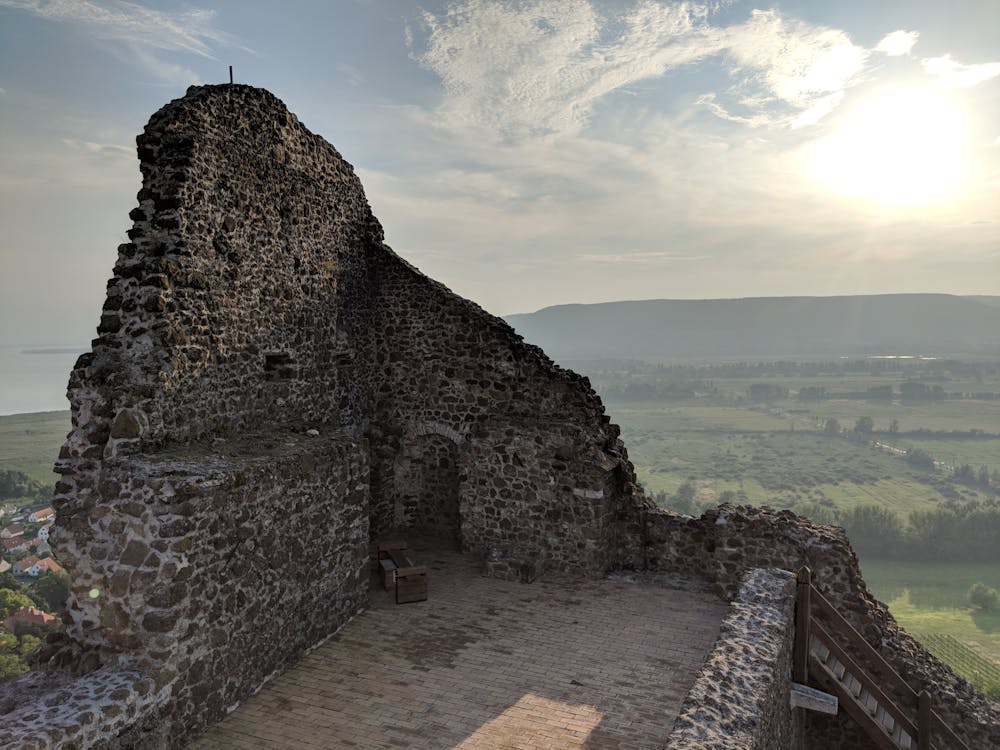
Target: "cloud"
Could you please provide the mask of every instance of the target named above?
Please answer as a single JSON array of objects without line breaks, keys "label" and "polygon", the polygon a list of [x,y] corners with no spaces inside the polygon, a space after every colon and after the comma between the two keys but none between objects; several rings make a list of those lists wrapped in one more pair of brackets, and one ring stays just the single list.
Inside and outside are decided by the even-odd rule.
[{"label": "cloud", "polygon": [[66,138],[61,140],[64,144],[75,150],[102,157],[125,158],[131,162],[135,162],[135,149],[131,147],[114,144],[104,144],[83,140]]},{"label": "cloud", "polygon": [[187,68],[162,61],[153,51],[188,54],[215,61],[215,48],[219,46],[235,47],[248,51],[232,36],[213,26],[215,11],[190,7],[174,13],[152,9],[122,0],[109,0],[105,3],[94,0],[0,0],[0,6],[22,11],[46,20],[71,24],[84,30],[97,39],[124,43],[126,48],[145,66],[162,80],[190,82],[198,77]]},{"label": "cloud", "polygon": [[729,26],[712,25],[710,4],[693,2],[667,5],[643,0],[616,16],[602,16],[588,0],[532,0],[515,4],[493,0],[462,0],[440,16],[425,12],[426,48],[414,56],[441,79],[445,94],[439,112],[448,127],[482,129],[508,139],[578,134],[590,123],[596,103],[614,92],[627,92],[630,86],[716,56],[729,62],[734,83],[728,91],[706,93],[701,100],[717,116],[751,125],[803,126],[817,122],[839,103],[838,94],[851,84],[864,66],[867,53],[841,31],[785,19],[776,11],[753,11],[746,23]]},{"label": "cloud", "polygon": [[946,54],[940,57],[924,59],[923,64],[924,70],[937,78],[938,82],[946,86],[958,88],[969,88],[994,78],[1000,75],[1000,62],[966,65],[959,63]]},{"label": "cloud", "polygon": [[912,48],[918,39],[920,32],[912,31],[898,30],[886,35],[875,47],[874,51],[883,53],[889,56],[900,56],[909,54]]},{"label": "cloud", "polygon": [[643,1],[629,13],[616,20],[616,33],[609,32],[609,24],[587,0],[537,0],[516,4],[487,0],[466,0],[451,7],[441,18],[426,12],[424,19],[429,35],[426,49],[416,58],[441,78],[446,95],[442,110],[451,121],[496,131],[505,136],[578,133],[586,124],[593,104],[606,94],[646,78],[662,75],[667,69],[703,58],[710,52],[696,43],[705,12],[691,5],[665,6]]}]

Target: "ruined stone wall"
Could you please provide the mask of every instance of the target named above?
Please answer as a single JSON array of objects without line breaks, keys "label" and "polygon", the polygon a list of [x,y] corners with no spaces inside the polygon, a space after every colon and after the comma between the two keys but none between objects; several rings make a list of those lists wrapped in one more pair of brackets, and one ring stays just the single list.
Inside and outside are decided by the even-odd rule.
[{"label": "ruined stone wall", "polygon": [[611,505],[619,489],[613,485],[612,470],[618,465],[592,442],[592,436],[578,425],[552,421],[513,419],[482,424],[473,438],[463,471],[462,540],[467,549],[483,555],[495,548],[536,550],[547,567],[584,570],[607,570],[608,564],[603,532],[612,520]]},{"label": "ruined stone wall", "polygon": [[[128,242],[120,247],[92,352],[80,358],[69,381],[73,428],[59,455],[52,548],[72,577],[67,626],[70,639],[50,660],[78,671],[126,666],[154,680],[157,716],[173,745],[257,688],[267,676],[335,630],[364,603],[363,567],[369,541],[394,528],[421,528],[470,538],[469,549],[478,554],[513,539],[544,548],[559,566],[596,574],[608,565],[600,541],[609,538],[610,507],[637,490],[618,435],[586,379],[558,367],[499,320],[416,271],[387,247],[353,170],[327,142],[309,132],[270,93],[244,86],[198,86],[154,115],[137,141],[142,181]],[[490,518],[499,496],[510,500],[505,526]],[[507,473],[505,461],[529,461],[516,476]]]},{"label": "ruined stone wall", "polygon": [[368,600],[367,446],[322,437],[265,436],[253,441],[190,446],[176,453],[126,457],[107,463],[84,547],[64,549],[75,595],[72,611],[75,638],[96,649],[103,664],[124,663],[154,676],[157,690],[170,696],[164,720],[177,722],[167,734],[174,738],[222,717],[226,708],[253,693],[270,673],[293,662],[309,647],[333,633]]},{"label": "ruined stone wall", "polygon": [[[805,565],[812,570],[814,585],[910,685],[916,693],[926,689],[931,695],[934,708],[971,747],[1000,747],[1000,711],[899,627],[885,605],[872,596],[862,577],[858,562],[842,528],[814,524],[787,511],[728,505],[723,505],[695,518],[657,509],[639,508],[631,527],[642,526],[643,536],[630,548],[633,565],[706,578],[728,599],[738,592],[741,578],[749,569],[766,567],[794,571]],[[841,715],[835,718],[809,717],[805,728],[810,745],[820,750],[846,750],[859,746],[860,733],[852,721]],[[866,660],[845,641],[840,644],[863,665]],[[894,696],[904,706],[906,702],[902,696]]]},{"label": "ruined stone wall", "polygon": [[[638,492],[619,434],[587,379],[555,365],[538,348],[525,344],[505,323],[425,277],[383,245],[374,253],[376,352],[370,434],[373,446],[372,523],[375,535],[397,526],[437,527],[428,509],[438,512],[432,494],[459,504],[443,510],[446,519],[457,513],[461,539],[466,550],[481,555],[493,546],[518,541],[543,549],[557,566],[595,572],[607,569],[607,556],[599,543],[605,536],[610,509],[631,492]],[[462,467],[458,476],[453,472],[453,459]],[[435,462],[442,467],[434,479]]]}]

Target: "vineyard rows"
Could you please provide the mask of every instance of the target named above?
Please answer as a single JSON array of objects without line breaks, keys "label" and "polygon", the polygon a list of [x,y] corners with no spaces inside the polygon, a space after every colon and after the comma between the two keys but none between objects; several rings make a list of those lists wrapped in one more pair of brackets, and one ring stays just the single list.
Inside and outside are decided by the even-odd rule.
[{"label": "vineyard rows", "polygon": [[1000,666],[986,659],[951,635],[937,633],[920,635],[919,639],[933,654],[946,663],[956,672],[992,700],[1000,700]]}]

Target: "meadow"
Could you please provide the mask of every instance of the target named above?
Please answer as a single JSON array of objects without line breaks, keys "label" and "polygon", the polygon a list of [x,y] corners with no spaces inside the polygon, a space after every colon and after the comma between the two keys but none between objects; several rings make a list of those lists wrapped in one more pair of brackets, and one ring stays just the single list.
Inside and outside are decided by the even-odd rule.
[{"label": "meadow", "polygon": [[34,479],[45,484],[54,484],[57,478],[52,469],[60,447],[71,427],[69,410],[0,416],[0,469],[24,472]]}]

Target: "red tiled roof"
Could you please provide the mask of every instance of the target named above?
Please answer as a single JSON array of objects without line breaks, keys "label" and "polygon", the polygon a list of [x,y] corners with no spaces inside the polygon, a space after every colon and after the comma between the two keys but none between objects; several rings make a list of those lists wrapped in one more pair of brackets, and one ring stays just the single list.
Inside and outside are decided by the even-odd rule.
[{"label": "red tiled roof", "polygon": [[25,572],[33,566],[37,562],[39,562],[39,557],[32,555],[16,562],[15,565],[21,572]]},{"label": "red tiled roof", "polygon": [[23,547],[27,547],[30,541],[22,536],[9,539],[0,539],[0,546],[2,546],[3,550],[8,552]]},{"label": "red tiled roof", "polygon": [[17,623],[22,623],[36,625],[47,625],[56,623],[58,618],[34,607],[22,607],[16,612],[10,615],[2,621],[4,626],[7,630],[12,630]]},{"label": "red tiled roof", "polygon": [[58,573],[64,569],[51,557],[47,557],[37,561],[38,565],[44,570]]},{"label": "red tiled roof", "polygon": [[31,512],[30,516],[34,516],[37,521],[44,520],[54,515],[54,510],[50,507]]}]

